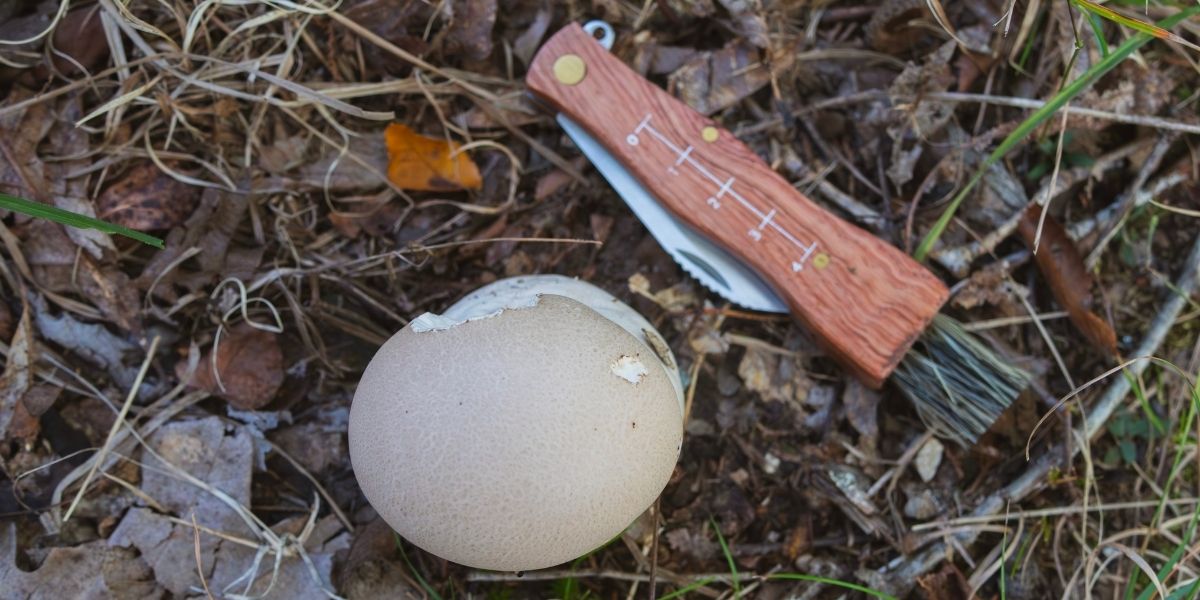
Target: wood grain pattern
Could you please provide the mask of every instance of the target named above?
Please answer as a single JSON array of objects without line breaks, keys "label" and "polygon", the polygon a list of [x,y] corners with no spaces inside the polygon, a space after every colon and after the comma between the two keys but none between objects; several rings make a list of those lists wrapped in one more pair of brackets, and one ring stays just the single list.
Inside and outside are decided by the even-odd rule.
[{"label": "wood grain pattern", "polygon": [[[788,303],[796,317],[836,359],[872,387],[879,388],[947,298],[948,290],[936,277],[899,250],[820,208],[800,193],[730,133],[636,74],[604,49],[575,23],[558,32],[540,49],[525,80],[532,91],[588,130],[673,214],[756,269]],[[553,71],[554,62],[567,53],[580,56],[586,65],[586,76],[573,86],[558,82]]]}]

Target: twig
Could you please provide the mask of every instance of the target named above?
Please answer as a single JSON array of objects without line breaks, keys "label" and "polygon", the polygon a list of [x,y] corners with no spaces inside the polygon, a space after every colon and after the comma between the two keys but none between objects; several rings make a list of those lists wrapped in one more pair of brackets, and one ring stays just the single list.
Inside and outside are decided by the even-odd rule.
[{"label": "twig", "polygon": [[499,98],[494,94],[454,76],[450,73],[402,49],[348,17],[335,10],[326,15],[359,36],[384,50],[409,63],[424,70],[438,74],[454,82],[465,90],[490,102],[498,102]]},{"label": "twig", "polygon": [[276,452],[286,460],[314,485],[317,491],[329,504],[332,511],[348,532],[353,533],[355,529],[351,521],[334,500],[327,490],[319,483],[315,477],[294,458],[275,443],[267,440],[272,450]]},{"label": "twig", "polygon": [[883,231],[887,224],[886,219],[876,211],[845,193],[822,177],[816,176],[793,149],[785,146],[780,150],[783,161],[783,168],[794,176],[806,179],[811,178],[825,199],[844,211],[856,221],[865,225],[877,231]]},{"label": "twig", "polygon": [[[1040,100],[982,94],[951,92],[931,92],[919,96],[891,95],[888,90],[876,89],[819,101],[798,109],[792,114],[798,118],[821,110],[879,100],[894,102],[935,101],[958,103],[979,103],[1030,109],[1041,109],[1046,102]],[[1070,115],[1095,118],[1113,122],[1124,123],[1200,135],[1200,124],[1194,124],[1147,115],[1127,114],[1067,105],[1060,110]],[[779,126],[783,118],[777,117],[735,131],[737,135],[756,133]]]},{"label": "twig", "polygon": [[656,596],[656,580],[658,563],[657,559],[659,540],[659,529],[661,498],[661,493],[653,506],[653,536],[651,545],[650,568],[649,572],[648,591],[649,600],[655,600]]},{"label": "twig", "polygon": [[201,540],[199,526],[197,522],[194,509],[191,514],[191,518],[194,534],[193,538],[194,544],[194,553],[198,572],[206,597],[212,600],[213,596],[210,590],[204,574],[200,540]]},{"label": "twig", "polygon": [[[1167,151],[1177,136],[1171,135],[1161,137],[1141,166],[1135,179],[1107,214],[1120,216],[1114,220],[1110,220],[1106,231],[1090,252],[1085,262],[1089,268],[1093,266],[1107,246],[1120,230],[1120,225],[1134,208],[1145,203],[1150,197],[1143,194],[1144,188],[1151,174],[1158,169]],[[1174,169],[1175,173],[1180,170]]]},{"label": "twig", "polygon": [[[1015,230],[1024,216],[1025,207],[1013,213],[1009,218],[979,240],[956,247],[937,250],[930,257],[958,276],[965,277],[971,263],[977,258],[992,251]],[[1147,145],[1150,140],[1137,140],[1101,156],[1090,167],[1078,167],[1062,173],[1054,187],[1060,194],[1091,177],[1096,177],[1108,170],[1123,164],[1126,159]],[[1024,195],[1020,183],[1004,166],[997,164],[991,168],[985,178],[994,192],[1019,195],[1013,201],[1020,200]],[[1040,189],[1032,197],[1021,202],[1021,206],[1027,206],[1030,202],[1044,205],[1051,200],[1051,185],[1047,184]],[[1073,228],[1071,232],[1073,239],[1080,239]]]},{"label": "twig", "polygon": [[[1158,129],[1196,134],[1200,134],[1200,124],[1181,122],[1148,115],[1127,114],[1067,105],[1060,110],[1066,114],[1085,117],[1091,117],[1116,122],[1150,127]],[[1024,98],[955,92],[933,92],[923,95],[923,99],[962,103],[969,103],[973,102],[1021,108],[1034,109],[1042,108],[1044,101]]]},{"label": "twig", "polygon": [[[1069,454],[1060,444],[1041,452],[1025,471],[1007,485],[988,496],[970,513],[975,519],[997,514],[1009,502],[1017,502],[1043,488],[1052,469],[1059,467],[1065,455],[1073,458],[1080,446],[1073,444]],[[1187,256],[1182,274],[1151,324],[1133,355],[1141,357],[1151,356],[1156,352],[1192,294],[1200,283],[1200,239],[1197,239]],[[949,545],[944,541],[938,542],[918,553],[880,569],[880,573],[890,578],[898,588],[909,588],[916,578],[928,572],[946,558]],[[1102,430],[1107,421],[1123,401],[1130,390],[1129,377],[1115,377],[1087,414],[1080,434],[1092,438]],[[967,530],[956,534],[953,538],[964,546],[973,543],[978,536],[979,531]],[[1151,363],[1147,358],[1133,362],[1127,370],[1136,378]]]},{"label": "twig", "polygon": [[[943,528],[982,524],[1020,519],[1038,519],[1046,517],[1080,514],[1084,512],[1103,512],[1157,507],[1163,500],[1147,500],[1109,503],[1089,506],[1085,509],[1079,505],[1064,506],[1023,511],[1016,511],[1006,515],[999,514],[980,516],[971,516],[917,524],[910,529],[915,532],[944,529]],[[1200,503],[1200,498],[1178,498],[1165,500],[1166,504],[1174,506],[1194,506]]]},{"label": "twig", "polygon": [[[1111,224],[1119,221],[1122,217],[1121,208],[1123,203],[1123,198],[1099,211],[1094,216],[1072,224],[1068,228],[1068,233],[1075,239],[1080,239],[1098,229],[1106,228]],[[1191,180],[1187,173],[1173,169],[1155,179],[1135,196],[1132,206],[1136,207],[1149,202],[1149,200],[1175,186]],[[1094,250],[1085,261],[1085,265],[1092,266],[1098,258],[1098,254]],[[1113,225],[1114,231],[1117,226]]]},{"label": "twig", "polygon": [[104,458],[112,448],[116,437],[135,398],[156,351],[160,340],[160,336],[155,336],[151,342],[141,367],[134,381],[130,387],[127,397],[111,427],[104,444],[96,456],[76,495],[67,510],[63,518],[63,522],[68,521],[85,493],[97,470],[104,461]]}]

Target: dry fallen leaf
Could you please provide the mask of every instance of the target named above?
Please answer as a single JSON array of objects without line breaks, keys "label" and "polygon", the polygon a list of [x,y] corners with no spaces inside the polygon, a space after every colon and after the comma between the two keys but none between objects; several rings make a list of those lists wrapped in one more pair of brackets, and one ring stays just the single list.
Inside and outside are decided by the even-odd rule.
[{"label": "dry fallen leaf", "polygon": [[[153,571],[156,582],[172,594],[182,597],[201,586],[200,576],[212,580],[222,539],[215,535],[201,535],[198,543],[194,537],[195,531],[190,524],[173,523],[167,516],[174,516],[189,521],[194,519],[198,526],[238,537],[253,538],[253,534],[239,514],[226,501],[246,506],[251,505],[251,485],[256,454],[254,436],[247,426],[229,424],[214,416],[171,422],[158,429],[148,441],[148,446],[155,454],[143,453],[144,468],[140,487],[145,497],[155,499],[155,510],[135,506],[125,513],[107,541],[109,547],[136,548]],[[172,468],[178,469],[225,494],[224,498],[182,481]],[[249,560],[239,563],[245,570]],[[204,572],[199,573],[198,560]]]},{"label": "dry fallen leaf", "polygon": [[0,588],[6,598],[107,598],[140,599],[162,598],[162,593],[155,585],[149,568],[144,561],[129,550],[111,547],[103,539],[71,547],[51,547],[39,567],[31,571],[26,571],[17,565],[18,549],[16,524],[9,522],[0,529]]},{"label": "dry fallen leaf", "polygon": [[200,189],[178,181],[160,170],[154,163],[147,161],[130,169],[123,177],[107,187],[96,200],[96,209],[99,217],[136,230],[165,230],[182,223],[195,208],[199,198]]},{"label": "dry fallen leaf", "polygon": [[881,4],[880,9],[873,12],[870,19],[864,28],[864,36],[869,47],[878,51],[893,54],[899,54],[909,51],[924,37],[929,36],[929,31],[919,25],[930,18],[929,10],[922,0],[901,0]]},{"label": "dry fallen leaf", "polygon": [[19,326],[9,345],[5,368],[0,378],[0,439],[2,439],[24,396],[33,384],[33,365],[35,361],[34,337],[30,313],[27,308],[23,313]]},{"label": "dry fallen leaf", "polygon": [[956,598],[968,597],[972,595],[971,586],[964,574],[952,563],[948,562],[937,572],[924,575],[917,578],[917,584],[926,595],[929,600],[946,600]]},{"label": "dry fallen leaf", "polygon": [[479,189],[483,183],[478,168],[466,153],[456,153],[460,145],[438,138],[426,137],[401,124],[390,124],[385,132],[385,137],[389,162],[387,174],[390,181],[402,189],[422,191],[447,191],[463,189]]},{"label": "dry fallen leaf", "polygon": [[670,84],[681,100],[702,114],[709,115],[732,105],[767,85],[771,80],[771,71],[763,66],[761,52],[747,41],[735,40],[719,50],[705,52],[696,56],[669,76]]},{"label": "dry fallen leaf", "polygon": [[[283,359],[277,334],[257,329],[243,322],[227,331],[221,338],[216,357],[215,366],[219,374],[220,386],[213,372],[212,350],[205,354],[191,384],[226,399],[234,407],[241,410],[257,410],[271,401],[283,382]],[[185,366],[182,360],[176,368],[180,377]]]},{"label": "dry fallen leaf", "polygon": [[[110,51],[101,18],[102,11],[99,6],[88,6],[69,11],[55,29],[52,38],[53,51],[49,53],[50,62],[55,70],[70,78],[83,74],[81,68],[88,72],[94,71],[108,59]],[[44,63],[29,71],[27,78],[36,88],[44,85],[51,76],[51,72]]]},{"label": "dry fallen leaf", "polygon": [[[1088,340],[1112,356],[1117,354],[1115,333],[1106,321],[1091,311],[1091,294],[1093,279],[1074,243],[1060,223],[1048,214],[1043,225],[1038,251],[1035,255],[1036,264],[1047,281],[1056,300],[1068,313],[1072,322]],[[1033,246],[1041,210],[1039,205],[1032,203],[1018,226],[1020,234],[1028,246]]]},{"label": "dry fallen leaf", "polygon": [[492,53],[492,31],[497,15],[497,0],[456,0],[451,3],[453,18],[447,32],[447,40],[449,48],[453,53],[461,52],[473,60],[483,60]]}]

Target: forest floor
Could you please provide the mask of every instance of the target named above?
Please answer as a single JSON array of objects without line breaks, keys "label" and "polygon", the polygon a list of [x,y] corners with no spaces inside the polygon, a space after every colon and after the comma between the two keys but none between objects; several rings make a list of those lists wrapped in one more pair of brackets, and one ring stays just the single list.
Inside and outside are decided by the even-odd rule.
[{"label": "forest floor", "polygon": [[[164,238],[164,247],[0,211],[0,597],[498,598],[829,598],[873,595],[922,598],[1195,598],[1200,585],[1200,432],[1199,159],[1200,19],[1195,3],[1044,1],[600,0],[299,0],[188,2],[26,0],[0,4],[0,193],[98,217]],[[681,365],[690,405],[680,460],[658,503],[609,545],[560,568],[519,574],[477,571],[445,561],[398,538],[365,502],[350,466],[345,430],[356,382],[377,348],[410,321],[500,277],[553,272],[590,281],[629,303],[659,327]],[[894,386],[870,391],[823,353],[795,320],[741,310],[699,285],[669,257],[523,85],[525,71],[539,45],[564,24],[602,18],[616,29],[615,56],[729,130],[813,201],[907,252],[918,252],[953,292],[945,309],[1035,377],[1028,390],[977,443],[966,447],[934,437]],[[421,144],[457,169],[388,169]]]}]

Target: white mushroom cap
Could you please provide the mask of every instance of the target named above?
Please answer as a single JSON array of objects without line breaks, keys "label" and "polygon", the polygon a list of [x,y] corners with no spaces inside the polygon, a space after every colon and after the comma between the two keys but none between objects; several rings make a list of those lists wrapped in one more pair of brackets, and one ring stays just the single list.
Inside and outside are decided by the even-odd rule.
[{"label": "white mushroom cap", "polygon": [[[349,443],[354,472],[369,502],[392,527],[414,544],[445,559],[478,568],[513,571],[550,567],[583,555],[615,537],[656,499],[671,475],[682,442],[682,408],[674,362],[664,344],[658,353],[625,327],[581,302],[560,295],[531,293],[536,284],[506,282],[482,295],[473,294],[452,308],[443,316],[423,315],[384,344],[363,374],[350,412]],[[542,281],[563,291],[591,285],[564,278]],[[658,337],[644,320],[633,327],[638,334]],[[600,307],[634,312],[622,303],[605,300]]]}]

